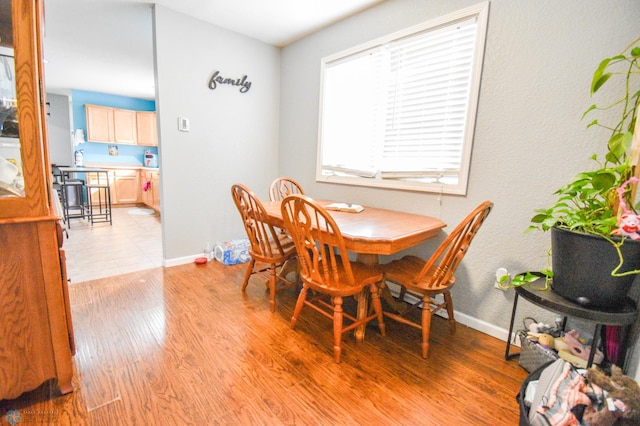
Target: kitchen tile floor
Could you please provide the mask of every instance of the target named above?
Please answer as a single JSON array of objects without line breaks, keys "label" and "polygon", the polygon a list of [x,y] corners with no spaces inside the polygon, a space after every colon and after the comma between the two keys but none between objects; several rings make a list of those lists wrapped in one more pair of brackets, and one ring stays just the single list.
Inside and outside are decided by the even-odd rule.
[{"label": "kitchen tile floor", "polygon": [[63,247],[67,258],[67,272],[71,284],[162,266],[162,240],[159,214],[145,215],[134,215],[129,212],[133,207],[112,208],[113,224],[105,223],[96,223],[92,225],[87,221],[82,219],[71,219],[70,223],[71,227],[68,231],[68,239],[65,235]]}]

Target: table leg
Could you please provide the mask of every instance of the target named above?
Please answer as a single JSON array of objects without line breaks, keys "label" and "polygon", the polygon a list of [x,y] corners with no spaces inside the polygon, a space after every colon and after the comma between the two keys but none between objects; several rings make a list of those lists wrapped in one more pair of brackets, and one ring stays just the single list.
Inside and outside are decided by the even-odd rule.
[{"label": "table leg", "polygon": [[[366,317],[368,312],[368,293],[365,289],[360,295],[358,299],[357,316],[358,320]],[[378,265],[378,254],[367,254],[357,253],[357,261],[364,264],[369,265]],[[366,325],[362,325],[356,328],[354,333],[357,341],[363,341],[365,336]]]},{"label": "table leg", "polygon": [[296,274],[296,282],[300,282],[299,266],[297,258],[287,259],[283,265],[278,274],[280,277],[286,281],[290,281],[286,278],[290,273],[295,272]]}]

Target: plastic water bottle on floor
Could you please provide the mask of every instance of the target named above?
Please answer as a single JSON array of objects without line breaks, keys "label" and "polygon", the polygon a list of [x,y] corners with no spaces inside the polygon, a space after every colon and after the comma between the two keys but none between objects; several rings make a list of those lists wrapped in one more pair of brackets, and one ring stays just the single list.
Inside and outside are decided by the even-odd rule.
[{"label": "plastic water bottle on floor", "polygon": [[213,257],[213,251],[212,247],[209,242],[207,242],[204,251],[204,256],[209,260],[211,260]]}]

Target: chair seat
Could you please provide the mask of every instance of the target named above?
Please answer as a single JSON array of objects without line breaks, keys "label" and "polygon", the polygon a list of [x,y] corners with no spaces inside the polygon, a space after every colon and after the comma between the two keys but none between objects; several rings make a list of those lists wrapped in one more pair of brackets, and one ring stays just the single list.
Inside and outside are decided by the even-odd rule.
[{"label": "chair seat", "polygon": [[320,283],[314,280],[308,280],[309,287],[315,290],[331,296],[352,296],[361,292],[363,288],[382,281],[383,277],[382,269],[377,265],[367,265],[357,262],[350,262],[354,280],[354,285],[345,285],[348,279],[340,256],[336,256],[337,260],[337,266],[339,277],[339,282],[343,284],[336,285],[335,283],[328,284]]},{"label": "chair seat", "polygon": [[408,255],[400,259],[391,262],[382,266],[384,270],[386,278],[394,282],[401,283],[407,290],[426,295],[435,295],[440,293],[444,290],[450,288],[455,282],[455,276],[452,276],[445,286],[432,286],[432,279],[435,271],[438,265],[434,265],[423,277],[423,278],[416,283],[415,279],[420,273],[424,267],[425,261],[415,256]]},{"label": "chair seat", "polygon": [[278,232],[277,237],[282,249],[282,256],[279,255],[280,252],[276,240],[272,239],[269,240],[270,250],[274,255],[266,258],[263,253],[267,251],[263,250],[261,254],[256,252],[251,248],[249,250],[250,255],[257,261],[268,263],[280,263],[296,255],[296,251],[294,242],[287,234],[279,233]]},{"label": "chair seat", "polygon": [[249,252],[251,258],[246,270],[241,289],[244,293],[252,275],[257,274],[268,276],[269,297],[270,310],[275,313],[275,297],[277,291],[298,285],[298,280],[290,281],[286,278],[290,272],[297,271],[297,265],[292,261],[297,254],[293,240],[287,234],[276,229],[269,219],[259,198],[244,185],[238,184],[232,186],[231,191],[232,197],[242,219],[244,227],[251,245]]},{"label": "chair seat", "polygon": [[[452,297],[449,289],[455,282],[455,271],[467,252],[471,242],[492,208],[494,204],[489,201],[485,201],[468,214],[444,240],[427,261],[418,257],[409,255],[383,266],[385,274],[385,279],[401,286],[399,300],[405,302],[406,291],[420,298],[407,309],[399,310],[393,298],[390,303],[393,311],[385,311],[383,315],[422,330],[422,341],[421,345],[423,358],[427,358],[428,354],[431,317],[442,309],[446,309],[452,331],[456,330]],[[410,315],[417,309],[422,309],[420,323],[411,319]],[[439,301],[432,297],[442,293],[443,301]]]},{"label": "chair seat", "polygon": [[[281,209],[286,230],[292,237],[296,246],[303,286],[295,306],[291,322],[293,329],[304,306],[310,307],[333,322],[334,348],[334,361],[339,364],[341,357],[341,342],[343,333],[365,325],[376,318],[381,335],[385,335],[384,321],[379,289],[383,282],[384,274],[380,268],[350,261],[343,237],[335,221],[326,209],[309,197],[298,194],[288,195],[282,202]],[[344,310],[342,298],[351,296],[357,298],[359,306],[357,316],[353,316]],[[367,313],[365,296],[370,295],[373,312]],[[310,290],[317,294],[307,299],[307,295]]]}]

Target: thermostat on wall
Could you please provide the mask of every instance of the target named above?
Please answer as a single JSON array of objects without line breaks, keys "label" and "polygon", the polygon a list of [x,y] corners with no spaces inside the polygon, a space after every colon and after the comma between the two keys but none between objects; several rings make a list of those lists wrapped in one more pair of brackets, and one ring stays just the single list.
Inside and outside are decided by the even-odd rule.
[{"label": "thermostat on wall", "polygon": [[189,120],[188,118],[178,117],[178,130],[181,131],[185,132],[189,132],[190,128]]}]

